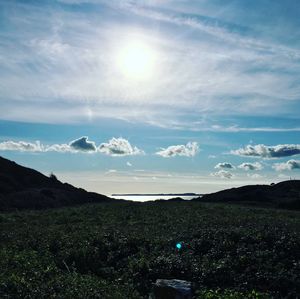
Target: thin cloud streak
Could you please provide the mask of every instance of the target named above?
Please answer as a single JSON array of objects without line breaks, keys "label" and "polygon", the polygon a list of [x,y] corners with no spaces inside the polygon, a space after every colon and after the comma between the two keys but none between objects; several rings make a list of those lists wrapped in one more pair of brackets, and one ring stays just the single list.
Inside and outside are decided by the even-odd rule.
[{"label": "thin cloud streak", "polygon": [[172,14],[168,14],[156,11],[152,9],[148,9],[140,7],[132,7],[131,11],[139,15],[161,21],[167,22],[178,25],[185,25],[199,30],[231,43],[240,45],[241,46],[259,51],[268,51],[272,53],[279,54],[283,55],[289,58],[292,57],[295,59],[300,59],[300,51],[287,47],[280,46],[276,45],[271,45],[260,41],[256,39],[247,38],[232,32],[230,32],[224,28],[215,25],[213,26],[208,25],[207,21],[202,23],[199,18],[194,15],[178,16],[175,12]]}]

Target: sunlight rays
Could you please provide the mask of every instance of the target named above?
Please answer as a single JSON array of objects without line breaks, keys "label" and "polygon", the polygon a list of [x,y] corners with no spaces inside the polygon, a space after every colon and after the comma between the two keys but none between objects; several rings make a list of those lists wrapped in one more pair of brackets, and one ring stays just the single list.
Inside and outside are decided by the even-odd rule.
[{"label": "sunlight rays", "polygon": [[154,49],[151,48],[147,43],[137,40],[132,40],[123,45],[118,52],[116,56],[116,61],[117,67],[124,77],[131,80],[139,80],[137,81],[149,80],[153,75],[155,71],[156,65],[156,61],[157,55]]}]

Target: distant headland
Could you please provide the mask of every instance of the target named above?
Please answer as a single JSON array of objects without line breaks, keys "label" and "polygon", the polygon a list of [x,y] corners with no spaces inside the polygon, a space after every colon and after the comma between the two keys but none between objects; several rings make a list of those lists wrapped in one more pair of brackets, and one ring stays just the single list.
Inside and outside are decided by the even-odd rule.
[{"label": "distant headland", "polygon": [[120,193],[118,194],[111,194],[111,196],[201,196],[204,194],[192,193],[131,193]]}]

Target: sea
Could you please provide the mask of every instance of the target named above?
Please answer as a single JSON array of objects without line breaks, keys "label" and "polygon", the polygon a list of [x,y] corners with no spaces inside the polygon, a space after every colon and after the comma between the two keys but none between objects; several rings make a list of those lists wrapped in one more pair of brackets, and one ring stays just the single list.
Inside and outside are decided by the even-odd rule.
[{"label": "sea", "polygon": [[166,200],[174,198],[179,197],[185,200],[190,200],[197,197],[201,197],[203,195],[201,194],[113,194],[109,197],[117,199],[121,199],[139,202],[151,201],[158,200],[163,199],[161,200]]}]

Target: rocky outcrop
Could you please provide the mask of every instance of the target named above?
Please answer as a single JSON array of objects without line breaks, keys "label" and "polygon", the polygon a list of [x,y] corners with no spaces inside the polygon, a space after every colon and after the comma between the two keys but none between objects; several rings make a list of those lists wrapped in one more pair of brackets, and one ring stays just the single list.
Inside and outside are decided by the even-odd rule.
[{"label": "rocky outcrop", "polygon": [[170,280],[162,279],[157,279],[155,285],[154,283],[154,287],[152,297],[154,299],[191,299],[192,297],[192,289],[191,282],[175,279]]}]

